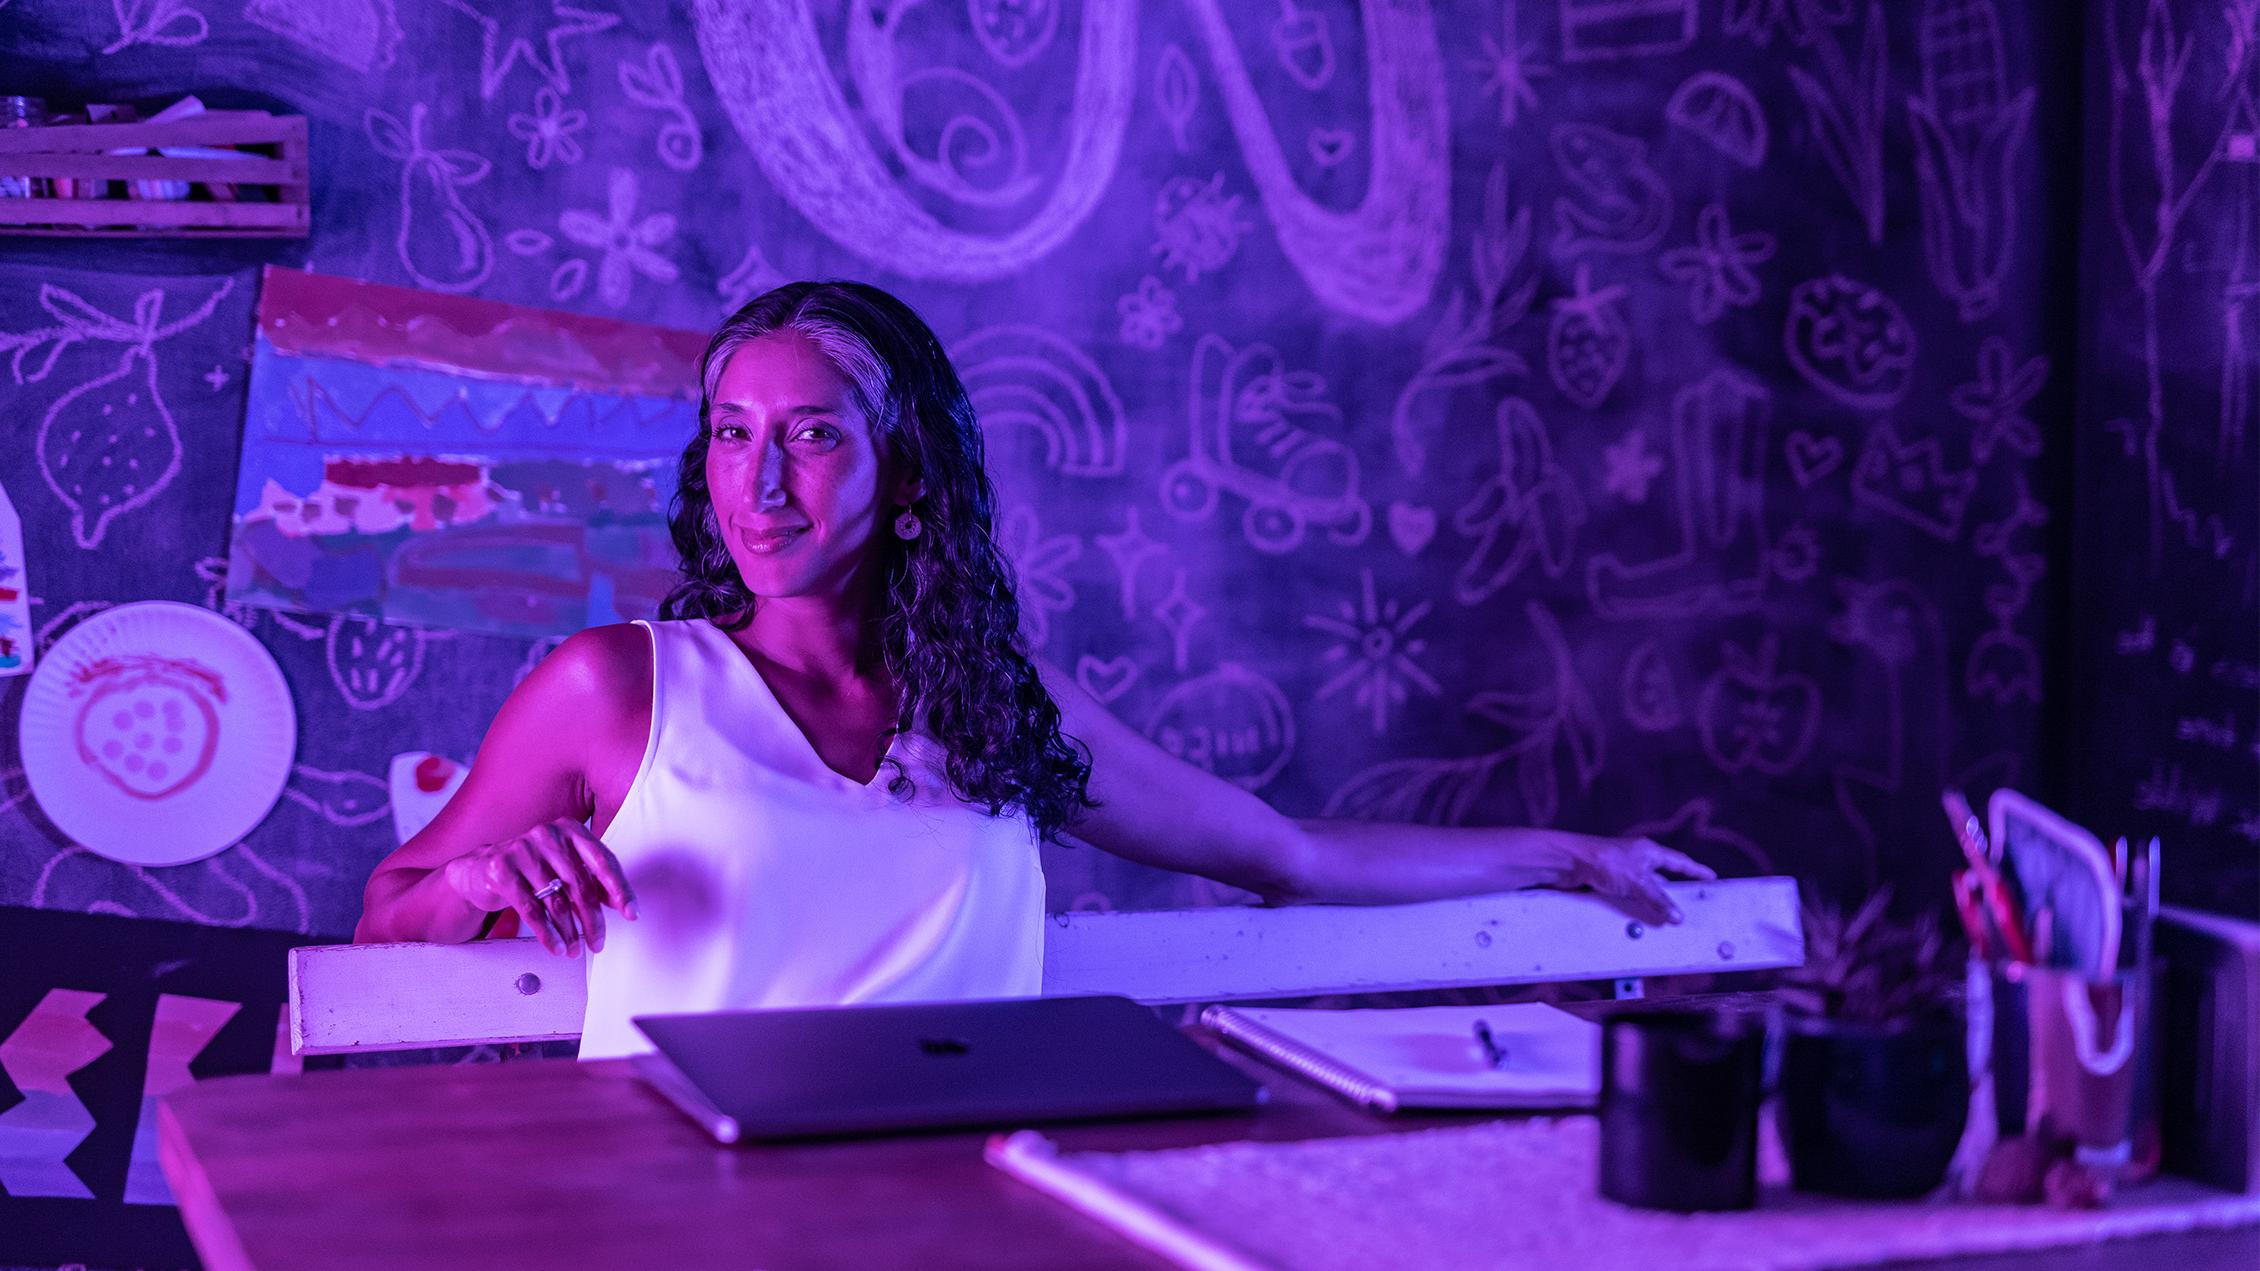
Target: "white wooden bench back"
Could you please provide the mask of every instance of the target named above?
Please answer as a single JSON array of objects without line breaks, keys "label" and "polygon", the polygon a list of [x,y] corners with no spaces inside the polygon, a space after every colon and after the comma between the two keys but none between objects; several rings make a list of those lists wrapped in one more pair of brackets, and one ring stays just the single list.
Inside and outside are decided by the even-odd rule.
[{"label": "white wooden bench back", "polygon": [[[1775,968],[1802,963],[1804,948],[1795,880],[1772,877],[1666,887],[1687,918],[1676,926],[1646,929],[1588,895],[1527,891],[1397,906],[1312,906],[1054,914],[1046,922],[1044,992],[1048,995],[1112,993],[1155,1004],[1273,998]],[[579,1036],[585,1004],[587,960],[552,956],[530,939],[467,943],[307,946],[290,953],[289,1002],[293,1051],[304,1055],[568,1039]]]}]

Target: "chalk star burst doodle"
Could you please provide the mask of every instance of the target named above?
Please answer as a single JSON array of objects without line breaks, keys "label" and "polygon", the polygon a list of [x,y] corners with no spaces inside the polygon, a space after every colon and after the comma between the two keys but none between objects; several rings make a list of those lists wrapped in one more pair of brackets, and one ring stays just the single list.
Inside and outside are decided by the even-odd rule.
[{"label": "chalk star burst doodle", "polygon": [[[560,94],[570,92],[571,78],[565,67],[561,46],[566,38],[593,34],[610,29],[620,21],[618,15],[575,7],[562,0],[552,0],[545,14],[539,4],[506,5],[501,9],[514,25],[529,19],[538,25],[554,18],[539,37],[515,30],[505,39],[502,21],[482,11],[467,0],[441,0],[446,5],[477,24],[481,30],[480,99],[491,102],[513,68],[522,62]],[[547,60],[536,46],[537,38],[547,51]]]},{"label": "chalk star burst doodle", "polygon": [[1406,702],[1413,687],[1432,697],[1440,695],[1440,685],[1414,660],[1425,651],[1428,641],[1411,633],[1432,608],[1427,600],[1403,609],[1395,599],[1379,599],[1371,569],[1361,570],[1361,594],[1358,602],[1342,601],[1338,616],[1314,614],[1304,616],[1304,626],[1336,637],[1337,642],[1322,655],[1322,664],[1341,667],[1318,691],[1317,697],[1322,700],[1350,687],[1354,704],[1371,711],[1373,730],[1377,736],[1386,730],[1391,710]]}]

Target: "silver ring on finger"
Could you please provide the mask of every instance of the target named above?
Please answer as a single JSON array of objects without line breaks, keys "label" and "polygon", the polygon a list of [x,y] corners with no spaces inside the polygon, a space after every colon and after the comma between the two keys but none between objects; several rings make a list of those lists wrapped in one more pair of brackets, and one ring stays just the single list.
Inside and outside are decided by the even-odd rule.
[{"label": "silver ring on finger", "polygon": [[533,892],[533,898],[538,901],[544,901],[564,890],[566,885],[562,878],[553,878]]}]

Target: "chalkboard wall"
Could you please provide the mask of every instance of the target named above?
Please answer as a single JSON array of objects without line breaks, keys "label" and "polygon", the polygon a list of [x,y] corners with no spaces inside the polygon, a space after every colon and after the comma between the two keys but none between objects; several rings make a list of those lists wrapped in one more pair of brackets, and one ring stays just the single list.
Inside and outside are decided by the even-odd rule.
[{"label": "chalkboard wall", "polygon": [[[721,0],[662,6],[451,0],[176,0],[121,7],[21,0],[0,12],[16,86],[54,99],[259,105],[311,118],[314,232],[301,243],[169,246],[13,241],[0,253],[0,327],[21,343],[56,320],[41,298],[114,316],[125,334],[39,348],[0,377],[0,419],[20,439],[66,394],[115,370],[142,303],[169,333],[139,370],[179,439],[179,465],[150,499],[92,531],[22,443],[0,450],[0,478],[24,516],[40,641],[110,604],[154,597],[217,605],[259,262],[698,330],[775,280],[851,275],[895,289],[923,312],[977,375],[1031,642],[1135,726],[1293,813],[1655,832],[1729,873],[1788,872],[1838,897],[1890,880],[1932,902],[1954,857],[1934,803],[1938,786],[2044,782],[2043,721],[2061,681],[2050,547],[2070,459],[2068,357],[2080,33],[2052,4],[1553,0],[1512,4],[830,4]],[[382,776],[401,751],[470,757],[492,713],[544,645],[341,618],[237,612],[285,669],[302,720],[295,774],[275,812],[239,846],[194,866],[144,870],[78,850],[41,817],[9,758],[0,808],[0,903],[344,935],[370,867],[393,846]],[[1222,889],[1070,847],[1047,854],[1054,907],[1155,907],[1227,900]],[[376,642],[393,651],[407,682],[381,703],[348,691],[346,662]],[[15,745],[13,681],[0,746]]]}]

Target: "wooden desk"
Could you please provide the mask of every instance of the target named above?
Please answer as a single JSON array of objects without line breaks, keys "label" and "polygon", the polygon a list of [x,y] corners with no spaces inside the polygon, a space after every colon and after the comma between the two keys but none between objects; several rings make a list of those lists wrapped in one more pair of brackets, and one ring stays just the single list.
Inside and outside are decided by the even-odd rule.
[{"label": "wooden desk", "polygon": [[[177,1091],[160,1105],[161,1160],[188,1228],[210,1271],[497,1266],[543,1267],[974,1268],[1159,1268],[1166,1264],[982,1162],[983,1133],[942,1134],[795,1146],[717,1147],[619,1062],[546,1061],[222,1078]],[[1274,1100],[1257,1114],[1049,1128],[1066,1148],[1149,1148],[1243,1139],[1283,1139],[1391,1132],[1465,1123],[1480,1113],[1375,1118],[1228,1050],[1225,1056],[1268,1082]],[[2094,1268],[2165,1264],[2182,1271],[2254,1266],[2260,1235],[2249,1231],[2025,1257],[1941,1263],[1956,1268]]]}]

